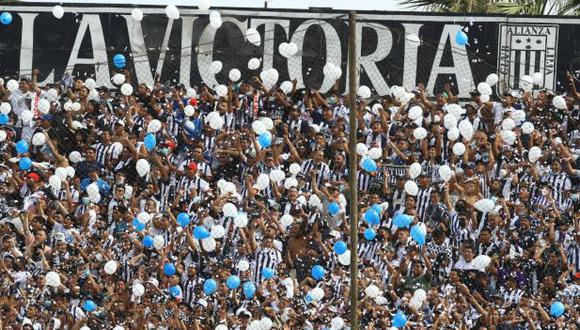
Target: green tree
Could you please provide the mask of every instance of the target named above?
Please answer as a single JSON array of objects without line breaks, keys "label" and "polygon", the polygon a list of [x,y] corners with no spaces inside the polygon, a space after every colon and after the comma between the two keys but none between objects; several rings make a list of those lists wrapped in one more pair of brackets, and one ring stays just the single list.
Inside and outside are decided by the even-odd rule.
[{"label": "green tree", "polygon": [[413,8],[422,8],[426,10],[444,13],[468,13],[489,14],[493,13],[517,15],[580,15],[580,0],[493,0],[489,1],[481,0],[402,0],[402,4],[408,5]]}]

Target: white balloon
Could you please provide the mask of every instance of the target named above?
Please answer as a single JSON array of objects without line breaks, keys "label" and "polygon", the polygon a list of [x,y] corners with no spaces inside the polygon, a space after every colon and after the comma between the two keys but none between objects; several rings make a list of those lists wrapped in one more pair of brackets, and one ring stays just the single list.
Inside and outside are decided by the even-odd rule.
[{"label": "white balloon", "polygon": [[253,70],[255,70],[259,68],[261,64],[260,60],[257,58],[251,58],[248,62],[248,69]]},{"label": "white balloon", "polygon": [[189,88],[186,93],[188,98],[193,98],[197,97],[197,93],[195,89],[191,88]]},{"label": "white balloon", "polygon": [[261,71],[260,78],[262,79],[262,83],[266,86],[270,87],[276,84],[279,78],[279,74],[277,70],[273,68],[270,69]]},{"label": "white balloon", "polygon": [[288,178],[284,181],[284,185],[285,189],[289,189],[293,187],[297,187],[298,186],[298,182],[296,178],[296,177],[293,176]]},{"label": "white balloon", "polygon": [[238,215],[238,210],[236,206],[234,204],[230,203],[226,203],[222,208],[224,215],[228,217],[234,217]]},{"label": "white balloon", "polygon": [[284,214],[280,219],[280,223],[285,227],[287,228],[289,226],[294,222],[294,220],[293,216],[288,214]]},{"label": "white balloon", "polygon": [[480,271],[485,272],[486,267],[491,263],[491,259],[489,256],[485,255],[480,255],[476,257],[475,257],[473,261],[473,266]]},{"label": "white balloon", "polygon": [[12,79],[6,83],[6,87],[10,92],[14,92],[19,88],[19,84],[16,80]]},{"label": "white balloon", "polygon": [[249,28],[246,32],[246,39],[251,43],[256,46],[259,46],[261,43],[261,36],[257,29],[253,28]]},{"label": "white balloon", "polygon": [[81,107],[82,107],[80,103],[78,102],[73,102],[71,105],[71,110],[75,112],[76,112],[80,111]]},{"label": "white balloon", "polygon": [[121,93],[126,96],[129,96],[133,94],[133,88],[130,84],[126,83],[124,83],[121,87]]},{"label": "white balloon", "polygon": [[265,124],[261,121],[259,120],[257,120],[252,123],[252,128],[254,132],[258,135],[259,135],[267,131],[266,128]]},{"label": "white balloon", "polygon": [[521,77],[519,82],[522,89],[529,91],[528,89],[532,90],[531,89],[533,86],[534,81],[532,77],[528,75],[525,75]]},{"label": "white balloon", "polygon": [[160,121],[156,119],[153,119],[148,123],[147,130],[148,133],[156,133],[160,130],[162,125]]},{"label": "white balloon", "polygon": [[405,182],[404,189],[406,193],[412,196],[416,196],[418,194],[419,190],[417,184],[413,181],[409,180]]},{"label": "white balloon", "polygon": [[285,81],[281,83],[280,88],[285,94],[289,94],[292,90],[293,86],[292,82],[288,81]]},{"label": "white balloon", "polygon": [[248,261],[246,260],[240,260],[237,265],[238,270],[244,272],[248,270],[250,266]]},{"label": "white balloon", "polygon": [[264,173],[260,174],[256,180],[256,184],[260,190],[264,190],[265,189],[269,186],[270,180],[268,174],[267,174]]},{"label": "white balloon", "polygon": [[[241,212],[234,214],[234,224],[236,227],[243,228],[247,226],[248,222],[248,218],[246,213],[244,212]],[[225,210],[224,213],[225,215]]]},{"label": "white balloon", "polygon": [[535,72],[532,77],[533,83],[534,85],[538,85],[539,86],[543,85],[543,82],[544,78],[541,72]]},{"label": "white balloon", "polygon": [[134,8],[131,13],[132,18],[136,21],[142,21],[142,20],[144,16],[143,12],[138,8]]},{"label": "white balloon", "polygon": [[165,245],[165,240],[163,236],[161,235],[156,235],[153,239],[153,244],[154,248],[158,250],[162,249]]},{"label": "white balloon", "polygon": [[289,167],[289,171],[292,175],[296,175],[301,172],[301,167],[300,165],[296,163],[292,163]]},{"label": "white balloon", "polygon": [[337,316],[331,320],[331,330],[341,330],[343,329],[345,325],[345,321],[340,317]]},{"label": "white balloon", "polygon": [[223,226],[219,225],[213,225],[211,229],[211,236],[215,238],[215,239],[219,239],[223,237],[225,234],[225,229]]},{"label": "white balloon", "polygon": [[90,78],[89,78],[85,80],[84,85],[90,90],[95,89],[96,87],[96,81],[94,79]]},{"label": "white balloon", "polygon": [[514,120],[510,118],[507,118],[502,121],[502,129],[505,130],[513,130],[513,129],[516,125]]},{"label": "white balloon", "polygon": [[49,271],[45,276],[45,281],[46,285],[53,287],[57,287],[61,285],[61,282],[59,274],[53,271]]},{"label": "white balloon", "polygon": [[168,18],[171,19],[179,19],[180,17],[180,13],[178,9],[175,5],[171,4],[165,8],[165,12]]},{"label": "white balloon", "polygon": [[446,165],[443,165],[438,168],[439,176],[445,181],[449,181],[453,174],[453,173],[450,167]]},{"label": "white balloon", "polygon": [[54,102],[58,100],[58,91],[56,90],[57,89],[51,88],[47,91],[46,95],[46,99],[50,102]]},{"label": "white balloon", "polygon": [[490,95],[481,95],[480,98],[481,102],[485,103],[489,102],[490,98]]},{"label": "white balloon", "polygon": [[531,148],[530,149],[528,153],[528,158],[531,163],[535,163],[542,155],[542,152],[540,148],[536,146],[535,146]]},{"label": "white balloon", "polygon": [[216,93],[219,97],[223,97],[227,96],[228,92],[228,90],[227,86],[223,85],[219,85],[215,87],[215,91]]},{"label": "white balloon", "polygon": [[199,5],[198,3],[198,8],[203,11],[208,11],[211,5],[210,0],[200,0]]},{"label": "white balloon", "polygon": [[134,283],[132,287],[132,292],[135,297],[141,297],[145,292],[145,287],[140,283]]},{"label": "white balloon", "polygon": [[493,200],[489,199],[481,199],[477,201],[473,205],[478,211],[486,213],[490,212],[495,208],[495,204]]},{"label": "white balloon", "polygon": [[372,158],[370,159],[376,160],[381,158],[383,153],[382,149],[378,147],[372,147],[374,148],[369,149],[367,155],[367,157]]},{"label": "white balloon", "polygon": [[278,50],[281,55],[285,57],[289,57],[288,54],[288,43],[287,43],[284,42],[279,45]]},{"label": "white balloon", "polygon": [[419,301],[423,302],[427,298],[427,294],[426,294],[425,290],[421,289],[416,289],[418,290],[415,290],[413,297],[417,298]]},{"label": "white balloon", "polygon": [[56,190],[59,191],[61,188],[62,181],[61,180],[58,176],[54,175],[52,175],[49,179],[49,185]]},{"label": "white balloon", "polygon": [[237,82],[241,77],[241,71],[235,68],[230,70],[228,75],[229,79],[233,82]]},{"label": "white balloon", "polygon": [[20,117],[23,123],[29,123],[33,118],[33,113],[29,110],[24,110],[20,115]]},{"label": "white balloon", "polygon": [[413,135],[416,139],[420,140],[426,138],[428,134],[427,130],[423,127],[418,127],[413,131]]},{"label": "white balloon", "polygon": [[423,115],[423,109],[419,106],[413,106],[409,111],[408,115],[409,119],[414,120],[415,120]]},{"label": "white balloon", "polygon": [[89,195],[89,198],[91,202],[97,204],[95,203],[99,203],[101,199],[101,196],[98,192],[97,194],[91,195]]},{"label": "white balloon", "polygon": [[286,176],[283,170],[275,169],[270,172],[269,176],[272,181],[277,183],[285,179]]},{"label": "white balloon", "polygon": [[486,78],[486,82],[489,86],[493,86],[496,85],[499,79],[498,75],[495,73],[493,73],[487,76],[489,77]]},{"label": "white balloon", "polygon": [[535,129],[533,124],[530,122],[524,122],[521,127],[522,131],[522,133],[527,134],[531,134],[534,130]]},{"label": "white balloon", "polygon": [[515,142],[517,138],[516,133],[512,131],[507,131],[505,130],[500,132],[501,137],[503,141],[509,145],[513,145]]},{"label": "white balloon", "polygon": [[270,318],[266,317],[265,317],[260,320],[261,327],[260,325],[260,330],[269,330],[272,328],[273,324],[272,320]]},{"label": "white balloon", "polygon": [[126,80],[126,79],[125,75],[120,73],[115,73],[117,74],[113,75],[112,80],[115,85],[122,85]]},{"label": "white balloon", "polygon": [[458,142],[453,145],[453,152],[456,156],[460,156],[463,155],[466,149],[464,144],[460,142]]},{"label": "white balloon", "polygon": [[450,129],[449,129],[447,133],[447,136],[450,141],[454,141],[458,139],[460,134],[459,129],[455,127]]},{"label": "white balloon", "polygon": [[348,250],[346,252],[338,256],[338,259],[341,264],[346,266],[350,265],[351,259],[351,252],[352,251]]},{"label": "white balloon", "polygon": [[105,263],[104,268],[105,273],[111,275],[115,273],[117,269],[117,262],[114,260],[110,260]]},{"label": "white balloon", "polygon": [[220,72],[221,71],[223,67],[223,63],[220,61],[214,61],[210,64],[209,69],[210,73],[216,74]]},{"label": "white balloon", "polygon": [[192,105],[188,105],[184,107],[184,114],[188,117],[192,117],[195,113],[195,109]]},{"label": "white balloon", "polygon": [[67,176],[67,172],[66,168],[62,167],[58,167],[55,171],[55,175],[59,177],[61,181],[62,181],[66,180]]},{"label": "white balloon", "polygon": [[376,286],[372,284],[365,289],[365,293],[370,299],[377,297],[380,293],[380,289]]},{"label": "white balloon", "polygon": [[417,178],[421,173],[422,169],[421,165],[417,162],[415,162],[409,166],[408,173],[409,171],[409,176],[413,179]]},{"label": "white balloon", "polygon": [[558,95],[554,97],[552,101],[553,105],[558,109],[562,110],[567,108],[566,102],[564,98],[562,96]]},{"label": "white balloon", "polygon": [[472,137],[474,133],[473,125],[472,124],[468,119],[465,119],[460,122],[459,121],[458,127],[459,131],[461,134],[465,139],[470,140]]},{"label": "white balloon", "polygon": [[210,22],[211,27],[215,29],[219,29],[220,28],[222,24],[222,20],[221,15],[218,11],[214,10],[212,11],[211,11],[209,16]]},{"label": "white balloon", "polygon": [[81,161],[81,154],[77,151],[72,151],[69,155],[69,160],[73,163],[77,163]]},{"label": "white balloon", "polygon": [[524,110],[516,110],[512,112],[512,118],[517,121],[521,122],[525,120],[526,118],[526,114]]},{"label": "white balloon", "polygon": [[360,86],[357,92],[357,95],[360,97],[365,98],[365,99],[370,97],[371,95],[371,91],[369,87],[364,85],[362,86]]},{"label": "white balloon", "polygon": [[146,176],[149,172],[150,170],[150,166],[149,162],[145,159],[139,159],[136,163],[136,169],[138,174],[142,177]]},{"label": "white balloon", "polygon": [[142,223],[145,224],[147,224],[151,219],[151,215],[147,212],[143,211],[137,214],[137,220]]},{"label": "white balloon", "polygon": [[40,132],[38,133],[34,134],[32,138],[32,144],[36,146],[40,146],[46,143],[46,137],[44,133]]},{"label": "white balloon", "polygon": [[274,128],[274,124],[272,119],[268,117],[260,117],[259,120],[263,123],[268,131],[273,129]]},{"label": "white balloon", "polygon": [[49,113],[50,109],[50,102],[46,99],[41,99],[38,104],[38,109],[42,114],[46,114]]},{"label": "white balloon", "polygon": [[210,127],[215,130],[218,130],[222,128],[225,123],[224,119],[220,116],[213,118],[212,119],[209,123]]},{"label": "white balloon", "polygon": [[7,136],[7,135],[6,131],[2,130],[0,130],[0,142],[6,141],[5,140]]},{"label": "white balloon", "polygon": [[95,89],[91,89],[93,90],[90,90],[88,97],[89,100],[98,101],[100,98],[99,92]]},{"label": "white balloon", "polygon": [[314,288],[310,291],[311,293],[312,298],[316,301],[319,301],[323,299],[324,295],[324,291],[322,288],[318,287]]},{"label": "white balloon", "polygon": [[315,194],[313,194],[309,197],[308,204],[311,208],[318,208],[322,206],[322,204],[320,198]]},{"label": "white balloon", "polygon": [[417,297],[413,296],[409,301],[409,307],[414,309],[417,310],[421,308],[422,304],[422,303]]},{"label": "white balloon", "polygon": [[491,87],[488,83],[484,82],[480,82],[477,87],[477,89],[481,94],[486,95],[490,95],[493,93]]},{"label": "white balloon", "polygon": [[366,144],[362,143],[358,143],[356,146],[356,151],[358,155],[362,156],[366,156],[368,153],[368,148]]},{"label": "white balloon", "polygon": [[450,113],[449,113],[444,116],[444,127],[450,130],[457,127],[458,123],[457,117],[454,115]]},{"label": "white balloon", "polygon": [[0,105],[0,113],[7,115],[9,114],[11,110],[11,106],[10,103],[6,102],[2,102]]},{"label": "white balloon", "polygon": [[67,173],[67,177],[71,177],[70,178],[74,177],[75,173],[75,169],[71,166],[68,166],[65,168]]},{"label": "white balloon", "polygon": [[203,239],[201,240],[201,244],[204,251],[209,252],[210,252],[214,251],[217,245],[217,244],[216,240],[212,237],[207,237],[209,238]]},{"label": "white balloon", "polygon": [[289,43],[286,50],[287,50],[287,53],[288,57],[291,57],[296,55],[298,50],[298,46],[294,43],[290,42],[292,43]]},{"label": "white balloon", "polygon": [[55,5],[52,10],[52,13],[55,18],[60,19],[63,17],[64,13],[64,9],[63,7],[59,5]]}]

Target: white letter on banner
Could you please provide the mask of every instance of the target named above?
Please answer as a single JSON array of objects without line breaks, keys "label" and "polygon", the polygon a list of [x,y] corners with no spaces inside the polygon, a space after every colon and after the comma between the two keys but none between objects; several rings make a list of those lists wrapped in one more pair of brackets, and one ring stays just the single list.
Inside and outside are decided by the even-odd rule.
[{"label": "white letter on banner", "polygon": [[[198,43],[199,45],[197,60],[198,69],[203,83],[211,88],[213,88],[219,84],[216,79],[213,73],[209,72],[209,68],[213,60],[213,53],[214,41],[217,30],[212,27],[208,24],[205,28],[201,35]],[[244,37],[247,29],[247,20],[241,21],[231,17],[222,17],[222,23],[231,22],[237,26]]]},{"label": "white letter on banner", "polygon": [[184,85],[187,89],[191,88],[191,73],[192,51],[193,27],[194,22],[198,17],[183,16],[182,19],[181,54],[180,65],[180,83]]},{"label": "white letter on banner", "polygon": [[264,25],[264,35],[262,39],[263,47],[263,55],[262,66],[263,70],[272,68],[275,49],[274,50],[275,40],[275,29],[277,25],[281,26],[285,32],[284,39],[282,42],[286,42],[286,38],[289,34],[290,22],[289,20],[267,19],[251,19],[250,23],[250,27],[256,28],[260,26],[260,25]]},{"label": "white letter on banner", "polygon": [[[461,30],[462,27],[458,25],[445,25],[441,37],[426,90],[431,93],[434,93],[434,88],[438,75],[443,74],[454,74],[456,78],[459,97],[468,97],[470,92],[474,86],[472,73],[468,57],[465,46],[461,46],[456,43],[455,38],[456,33]],[[441,67],[440,65],[444,50],[448,39],[450,39],[451,49],[451,54],[453,62],[453,67]]]},{"label": "white letter on banner", "polygon": [[[96,79],[97,85],[103,86],[112,87],[110,77],[106,47],[101,23],[99,15],[83,15],[66,69],[68,71],[72,71],[75,65],[82,64],[91,64],[95,66]],[[91,45],[93,53],[93,58],[78,58],[78,54],[87,29],[90,31],[91,41]]]},{"label": "white letter on banner", "polygon": [[[356,27],[357,28],[356,35],[357,46],[356,54],[358,54],[360,67],[364,69],[370,80],[372,86],[376,91],[378,95],[385,95],[389,94],[390,89],[376,63],[385,59],[389,54],[392,48],[392,32],[388,27],[380,25],[377,23],[357,22]],[[377,36],[377,43],[374,53],[362,57],[362,34],[363,28],[370,28],[374,30]],[[348,70],[342,70],[347,73],[346,75],[346,84],[345,93],[348,93],[348,85],[349,77]],[[357,84],[360,84],[360,80]]]},{"label": "white letter on banner", "polygon": [[32,71],[33,59],[34,28],[34,23],[36,16],[37,18],[38,13],[18,13],[22,20],[21,45],[20,48],[20,56],[19,71],[21,75],[31,75]]},{"label": "white letter on banner", "polygon": [[404,48],[404,59],[403,78],[403,82],[402,86],[409,91],[415,89],[417,83],[416,81],[417,73],[418,49],[420,42],[409,41],[407,37],[411,34],[419,36],[419,31],[423,24],[413,24],[403,23],[405,39]]},{"label": "white letter on banner", "polygon": [[[300,25],[296,30],[290,41],[297,45],[299,53],[301,53],[303,48],[305,35],[309,28],[314,25],[319,25],[323,30],[326,41],[326,63],[332,63],[336,65],[341,65],[341,45],[339,37],[333,26],[326,22],[318,20],[308,20]],[[290,79],[297,79],[297,88],[304,88],[304,83],[302,71],[303,56],[294,56],[289,58],[288,59],[288,70]],[[320,89],[321,92],[325,93],[334,85],[335,81],[324,76],[324,80]],[[315,54],[318,56],[322,56],[324,54]]]},{"label": "white letter on banner", "polygon": [[[143,34],[141,22],[135,21],[131,15],[122,15],[125,20],[126,20],[131,50],[133,57],[133,62],[138,83],[143,83],[149,86],[153,86],[154,82],[154,78],[149,61],[149,58]],[[167,47],[170,35],[173,25],[173,20],[169,19],[166,28],[157,64],[156,72],[160,74],[163,67]]]}]

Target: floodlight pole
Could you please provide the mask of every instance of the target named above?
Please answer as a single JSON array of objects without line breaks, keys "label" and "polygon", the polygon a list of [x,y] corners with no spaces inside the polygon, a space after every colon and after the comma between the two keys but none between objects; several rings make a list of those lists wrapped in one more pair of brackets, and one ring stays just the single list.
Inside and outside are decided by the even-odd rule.
[{"label": "floodlight pole", "polygon": [[356,13],[352,10],[349,14],[348,71],[348,75],[349,79],[348,83],[349,116],[350,132],[349,137],[349,149],[350,153],[349,162],[349,189],[350,195],[349,199],[350,211],[350,250],[351,254],[350,263],[350,306],[351,330],[359,330],[358,313],[358,258],[357,254],[358,240],[358,194],[357,171],[358,158],[356,153],[357,135],[358,126],[357,121],[357,104],[356,99],[358,75],[356,48]]}]

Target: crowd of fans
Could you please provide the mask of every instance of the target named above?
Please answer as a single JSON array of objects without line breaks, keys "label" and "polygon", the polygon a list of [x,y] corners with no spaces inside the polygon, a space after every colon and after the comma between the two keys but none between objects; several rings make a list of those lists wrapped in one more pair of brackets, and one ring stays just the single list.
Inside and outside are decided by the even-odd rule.
[{"label": "crowd of fans", "polygon": [[[568,76],[564,107],[554,105],[555,93],[549,90],[513,90],[490,98],[474,89],[468,102],[460,102],[449,84],[431,98],[421,84],[414,90],[356,100],[358,150],[349,150],[349,99],[335,89],[323,94],[315,89],[266,87],[258,77],[227,85],[226,94],[201,85],[193,89],[157,82],[152,86],[131,82],[128,71],[115,79],[133,86],[114,90],[68,76],[56,85],[38,86],[36,70],[31,77],[0,84],[3,123],[0,127],[0,242],[0,329],[347,329],[349,325],[349,253],[342,244],[349,246],[349,189],[358,189],[360,218],[358,244],[361,329],[387,329],[394,326],[416,329],[576,329],[580,324],[580,217],[578,195],[580,172],[580,115],[574,77]],[[360,160],[356,187],[350,184],[348,166],[350,156]]]}]

